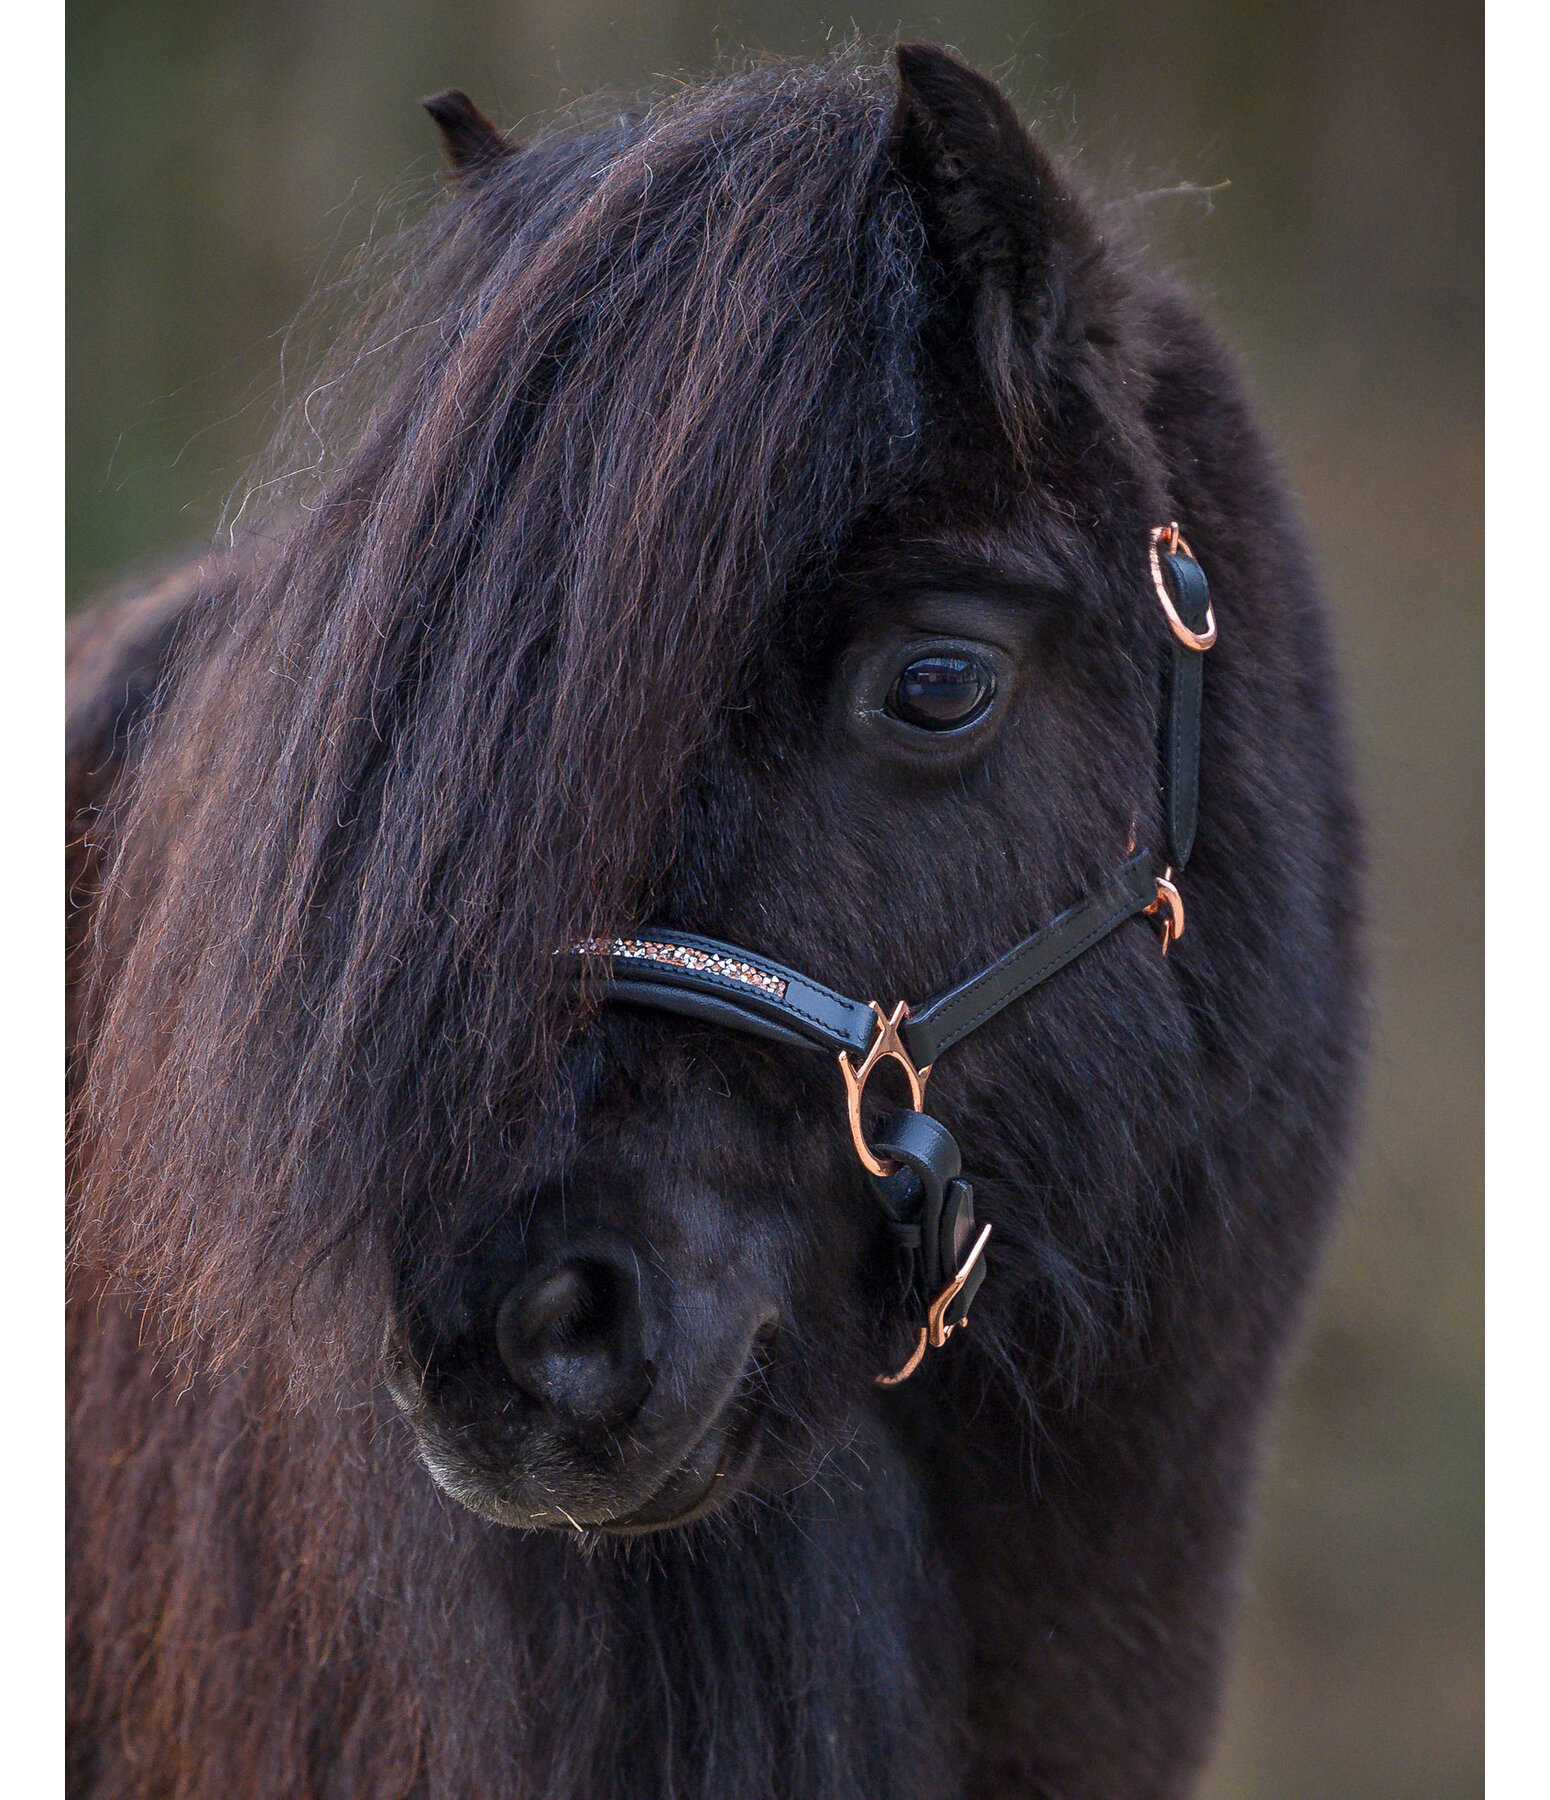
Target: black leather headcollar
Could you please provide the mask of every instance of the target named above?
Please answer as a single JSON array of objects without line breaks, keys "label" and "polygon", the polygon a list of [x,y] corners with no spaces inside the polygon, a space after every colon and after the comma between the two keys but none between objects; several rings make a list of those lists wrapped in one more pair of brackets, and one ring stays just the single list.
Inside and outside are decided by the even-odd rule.
[{"label": "black leather headcollar", "polygon": [[[663,1010],[788,1046],[837,1054],[844,1077],[853,1142],[869,1174],[900,1256],[901,1275],[918,1334],[915,1350],[901,1371],[877,1379],[889,1386],[912,1374],[928,1345],[940,1345],[965,1318],[984,1276],[988,1224],[976,1227],[972,1186],[961,1176],[959,1148],[946,1128],[923,1111],[926,1080],[938,1056],[1135,916],[1162,914],[1164,955],[1185,926],[1176,877],[1188,863],[1196,829],[1203,658],[1217,637],[1207,581],[1175,525],[1153,529],[1149,546],[1150,574],[1170,630],[1161,714],[1160,785],[1165,855],[1135,849],[1093,895],[1075,904],[977,974],[918,1005],[897,1004],[892,1013],[841,994],[761,955],[713,939],[672,931],[594,940],[574,946],[579,963],[607,962],[606,1000]],[[910,1084],[915,1110],[889,1113],[869,1142],[861,1127],[861,1098],[872,1069],[884,1058],[900,1064]]]}]

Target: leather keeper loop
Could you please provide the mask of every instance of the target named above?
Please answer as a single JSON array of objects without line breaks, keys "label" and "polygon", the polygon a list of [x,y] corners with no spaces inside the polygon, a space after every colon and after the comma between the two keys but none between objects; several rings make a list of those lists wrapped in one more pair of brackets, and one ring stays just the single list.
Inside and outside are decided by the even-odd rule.
[{"label": "leather keeper loop", "polygon": [[957,1180],[962,1165],[958,1145],[946,1128],[927,1114],[910,1111],[896,1111],[885,1116],[873,1140],[878,1149],[914,1174],[920,1190],[914,1222],[920,1230],[921,1291],[924,1298],[934,1293],[955,1272],[950,1268],[942,1274],[942,1222],[949,1185],[968,1187]]}]

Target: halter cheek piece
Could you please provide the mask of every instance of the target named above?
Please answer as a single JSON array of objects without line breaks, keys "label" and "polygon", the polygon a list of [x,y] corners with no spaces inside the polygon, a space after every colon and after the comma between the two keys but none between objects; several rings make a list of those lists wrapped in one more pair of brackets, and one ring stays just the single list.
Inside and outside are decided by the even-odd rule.
[{"label": "halter cheek piece", "polygon": [[[573,946],[579,960],[607,962],[606,1000],[667,1011],[784,1045],[836,1054],[844,1082],[851,1139],[871,1181],[899,1256],[905,1302],[918,1336],[914,1351],[897,1373],[876,1377],[880,1386],[900,1383],[962,1323],[985,1276],[985,1248],[992,1226],[975,1222],[972,1185],[962,1177],[959,1148],[948,1130],[923,1110],[927,1082],[937,1057],[1133,917],[1150,914],[1161,919],[1163,955],[1184,932],[1184,906],[1174,878],[1188,863],[1196,827],[1203,656],[1217,638],[1206,578],[1174,524],[1150,532],[1149,564],[1152,583],[1170,630],[1160,746],[1162,816],[1166,858],[1135,849],[1092,897],[1073,906],[976,975],[916,1007],[899,1000],[891,1012],[844,996],[761,956],[712,939],[663,930],[642,938],[597,938]],[[900,1065],[914,1109],[886,1114],[870,1143],[862,1131],[862,1102],[868,1079],[884,1059]]]}]

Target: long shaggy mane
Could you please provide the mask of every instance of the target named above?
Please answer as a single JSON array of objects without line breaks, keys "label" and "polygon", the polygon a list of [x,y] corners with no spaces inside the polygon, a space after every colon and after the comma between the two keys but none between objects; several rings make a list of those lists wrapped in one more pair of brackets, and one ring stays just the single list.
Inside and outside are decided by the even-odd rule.
[{"label": "long shaggy mane", "polygon": [[[517,1121],[564,1106],[552,1078],[576,1002],[554,973],[555,948],[645,916],[671,870],[672,804],[698,751],[738,707],[737,682],[776,602],[823,580],[855,519],[896,484],[916,436],[913,342],[922,228],[886,154],[894,92],[878,71],[845,61],[822,69],[764,69],[501,160],[406,236],[384,298],[311,387],[279,453],[315,474],[245,516],[240,543],[268,547],[213,596],[158,716],[105,895],[83,1138],[90,1141],[83,1248],[155,1298],[170,1331],[227,1357],[295,1314],[297,1269],[349,1270],[361,1303],[394,1254],[434,1252],[438,1199],[453,1195],[482,1158],[517,1154]],[[505,902],[514,869],[524,871],[524,907]]]}]

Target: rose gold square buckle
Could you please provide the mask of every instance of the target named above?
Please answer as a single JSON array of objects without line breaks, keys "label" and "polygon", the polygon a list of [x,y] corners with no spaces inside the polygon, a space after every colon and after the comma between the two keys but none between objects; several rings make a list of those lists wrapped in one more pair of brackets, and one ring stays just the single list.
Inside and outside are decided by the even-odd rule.
[{"label": "rose gold square buckle", "polygon": [[987,1222],[983,1226],[956,1274],[929,1305],[927,1323],[919,1327],[916,1345],[907,1361],[894,1374],[874,1376],[874,1384],[881,1386],[899,1385],[912,1375],[921,1362],[928,1347],[941,1348],[959,1324],[966,1325],[967,1319],[949,1325],[945,1321],[946,1312],[962,1289],[982,1255],[992,1231],[992,1224]]}]

